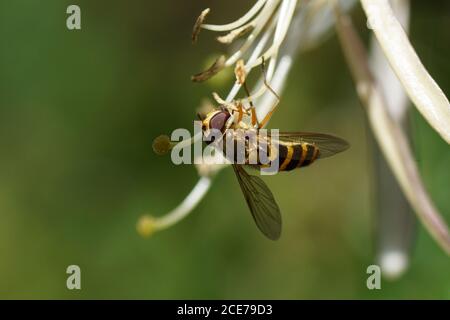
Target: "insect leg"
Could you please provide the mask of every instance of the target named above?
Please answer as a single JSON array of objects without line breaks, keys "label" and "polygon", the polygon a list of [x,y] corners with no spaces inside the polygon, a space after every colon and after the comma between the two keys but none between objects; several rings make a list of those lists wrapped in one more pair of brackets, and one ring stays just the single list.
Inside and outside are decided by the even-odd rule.
[{"label": "insect leg", "polygon": [[277,107],[280,101],[280,97],[279,96],[272,87],[268,84],[266,75],[265,66],[265,61],[263,56],[262,59],[262,64],[261,64],[263,76],[263,80],[264,84],[269,90],[276,98],[277,101],[275,103],[271,110],[264,118],[261,122],[261,128],[265,126],[270,119],[273,113]]},{"label": "insect leg", "polygon": [[267,77],[265,69],[265,60],[263,55],[261,65],[263,76],[263,80],[264,84],[271,92],[277,99],[277,103],[281,100],[279,96],[275,91],[269,84],[267,81]]},{"label": "insect leg", "polygon": [[242,84],[245,92],[246,92],[250,106],[251,116],[251,123],[253,127],[259,128],[261,127],[259,122],[258,121],[255,107],[251,98],[250,92],[247,85],[245,81]]},{"label": "insect leg", "polygon": [[255,107],[251,98],[251,95],[246,82],[246,72],[244,62],[242,59],[236,63],[235,72],[236,79],[238,83],[242,85],[247,96],[250,105],[251,117],[251,123],[253,127],[260,128],[259,123],[257,119]]}]

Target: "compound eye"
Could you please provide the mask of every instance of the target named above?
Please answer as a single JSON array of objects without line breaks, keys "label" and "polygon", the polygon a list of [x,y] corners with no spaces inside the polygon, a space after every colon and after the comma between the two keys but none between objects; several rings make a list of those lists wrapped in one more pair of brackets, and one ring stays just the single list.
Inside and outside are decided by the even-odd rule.
[{"label": "compound eye", "polygon": [[221,111],[212,117],[210,121],[210,128],[213,129],[219,130],[223,132],[225,128],[225,125],[227,121],[230,116],[230,113],[226,111]]}]

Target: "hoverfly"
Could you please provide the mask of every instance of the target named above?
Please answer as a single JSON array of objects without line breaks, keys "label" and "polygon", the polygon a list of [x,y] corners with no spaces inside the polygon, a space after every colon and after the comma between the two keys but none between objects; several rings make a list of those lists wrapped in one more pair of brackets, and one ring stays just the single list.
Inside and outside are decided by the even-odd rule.
[{"label": "hoverfly", "polygon": [[[346,141],[340,138],[330,135],[318,133],[300,132],[279,132],[276,142],[271,136],[260,137],[256,131],[257,140],[265,139],[268,144],[276,144],[278,147],[276,155],[279,165],[278,171],[288,171],[309,165],[318,159],[326,158],[347,149],[349,145]],[[272,193],[262,179],[257,176],[248,174],[244,166],[259,168],[265,165],[258,162],[252,165],[249,164],[250,153],[248,142],[245,146],[245,164],[236,164],[236,158],[230,160],[242,191],[253,218],[260,231],[267,237],[272,240],[276,240],[280,237],[282,222],[280,211]],[[223,104],[220,109],[211,111],[202,120],[202,129],[205,136],[209,130],[219,130],[225,135],[227,130],[241,128],[243,124],[239,122],[233,121],[232,114]],[[238,121],[242,116],[243,111],[242,107],[238,105]],[[256,129],[260,128],[262,124],[257,124]],[[226,154],[225,147],[222,151]]]},{"label": "hoverfly", "polygon": [[[210,130],[220,131],[223,138],[227,135],[228,130],[242,129],[247,130],[252,129],[256,134],[256,146],[246,141],[241,141],[245,146],[243,163],[236,161],[236,153],[233,151],[233,157],[228,159],[231,163],[250,211],[257,226],[266,237],[272,240],[277,240],[281,234],[282,221],[280,210],[271,191],[260,177],[247,173],[244,167],[263,168],[266,164],[261,162],[258,153],[260,146],[260,142],[268,147],[269,155],[272,159],[276,158],[278,165],[278,171],[290,171],[297,168],[308,166],[318,159],[326,158],[347,149],[349,145],[345,140],[328,134],[305,132],[279,132],[276,137],[264,135],[260,136],[259,131],[267,123],[279,102],[280,98],[267,82],[264,70],[264,58],[262,62],[264,86],[277,98],[276,104],[261,122],[258,122],[255,108],[250,98],[250,94],[246,84],[244,66],[242,60],[238,61],[235,71],[237,81],[243,86],[247,94],[250,108],[246,109],[240,100],[229,104],[217,95],[214,96],[220,107],[207,113],[206,116],[198,115],[202,123],[203,134],[207,135]],[[226,157],[227,153],[226,146],[236,148],[237,143],[241,136],[232,135],[232,144],[222,144],[222,151]],[[245,115],[251,119],[251,128],[246,122],[242,121]],[[250,163],[249,159],[254,153],[256,149],[256,162]],[[272,149],[274,145],[278,146]]]}]

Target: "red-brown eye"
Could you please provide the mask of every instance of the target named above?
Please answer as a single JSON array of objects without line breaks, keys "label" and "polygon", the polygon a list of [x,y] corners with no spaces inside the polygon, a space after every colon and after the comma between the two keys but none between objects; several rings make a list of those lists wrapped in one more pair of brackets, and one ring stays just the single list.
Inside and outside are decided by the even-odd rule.
[{"label": "red-brown eye", "polygon": [[230,113],[227,111],[221,111],[212,117],[209,123],[210,128],[213,129],[219,130],[223,132],[225,130],[225,126],[226,122],[230,116]]}]

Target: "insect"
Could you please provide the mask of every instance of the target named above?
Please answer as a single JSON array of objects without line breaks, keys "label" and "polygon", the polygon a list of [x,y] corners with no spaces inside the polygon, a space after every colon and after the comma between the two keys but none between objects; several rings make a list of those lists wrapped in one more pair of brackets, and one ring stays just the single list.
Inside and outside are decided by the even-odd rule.
[{"label": "insect", "polygon": [[[304,132],[281,132],[275,137],[268,135],[259,135],[260,130],[267,122],[276,106],[272,107],[272,111],[260,124],[257,120],[255,109],[250,99],[250,108],[246,110],[241,102],[228,103],[215,96],[220,105],[218,109],[211,111],[203,117],[199,115],[202,122],[202,129],[205,136],[211,130],[220,131],[225,138],[228,131],[238,129],[253,130],[256,136],[255,142],[239,141],[240,136],[231,135],[232,142],[231,146],[235,148],[236,143],[241,142],[244,146],[244,163],[236,163],[236,152],[230,160],[245,199],[255,222],[260,231],[268,238],[276,241],[281,235],[282,222],[280,210],[271,191],[260,177],[250,174],[245,170],[244,166],[259,168],[266,166],[260,160],[258,156],[254,158],[256,162],[250,164],[250,157],[259,151],[261,145],[268,145],[268,156],[273,160],[277,160],[279,165],[278,171],[289,171],[312,164],[316,160],[328,157],[345,150],[349,147],[348,143],[343,139],[327,134]],[[251,119],[251,126],[241,121],[245,115]],[[226,144],[222,144],[222,151],[227,155]],[[279,98],[270,86],[264,81],[266,86]],[[249,95],[248,90],[243,82],[244,87]]]}]

